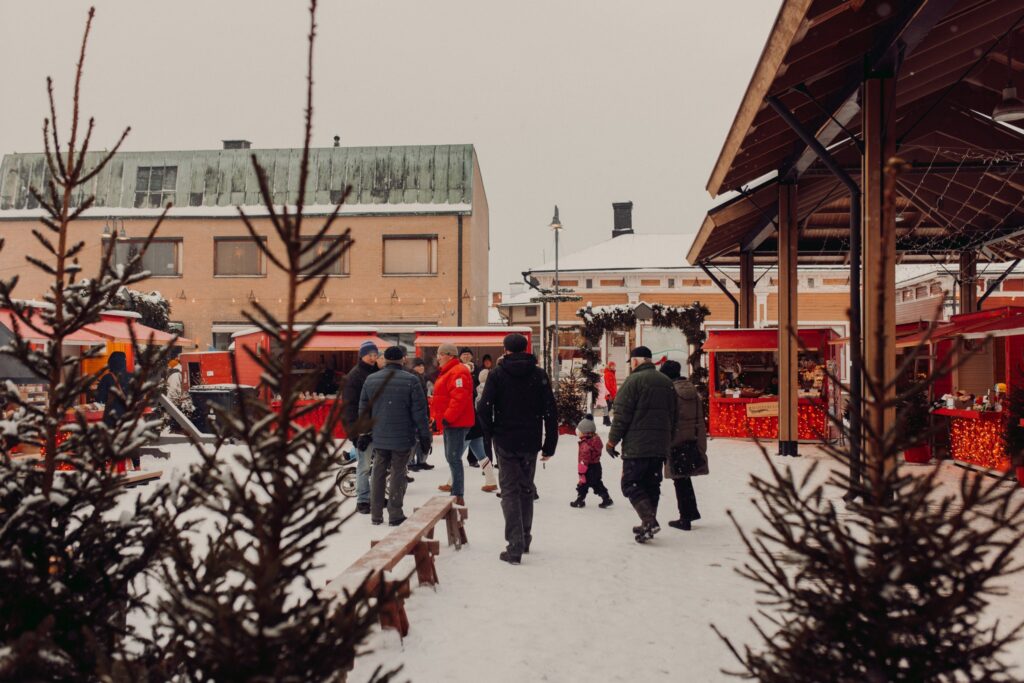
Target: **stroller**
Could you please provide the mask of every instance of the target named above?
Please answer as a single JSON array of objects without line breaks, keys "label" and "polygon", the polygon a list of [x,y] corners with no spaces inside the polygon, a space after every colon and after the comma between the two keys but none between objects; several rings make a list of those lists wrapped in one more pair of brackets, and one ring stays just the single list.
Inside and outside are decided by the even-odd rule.
[{"label": "stroller", "polygon": [[356,476],[357,462],[356,458],[348,451],[341,451],[344,458],[344,463],[336,476],[335,485],[345,497],[351,498],[356,496],[357,480]]}]

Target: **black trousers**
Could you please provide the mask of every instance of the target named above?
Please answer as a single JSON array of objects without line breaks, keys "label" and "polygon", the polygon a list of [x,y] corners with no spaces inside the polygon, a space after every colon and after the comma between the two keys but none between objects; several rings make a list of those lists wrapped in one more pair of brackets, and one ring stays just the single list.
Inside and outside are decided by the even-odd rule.
[{"label": "black trousers", "polygon": [[622,493],[635,507],[637,500],[648,499],[656,510],[659,502],[664,458],[623,458]]},{"label": "black trousers", "polygon": [[509,452],[494,443],[499,465],[499,482],[502,494],[501,505],[505,521],[505,536],[508,552],[517,557],[521,556],[531,536],[535,491],[534,480],[538,456],[537,453]]},{"label": "black trousers", "polygon": [[588,465],[585,475],[585,483],[577,485],[577,493],[580,498],[584,498],[587,494],[590,489],[603,499],[609,497],[609,493],[601,478],[603,473],[601,464],[599,462]]},{"label": "black trousers", "polygon": [[694,521],[700,518],[691,477],[682,477],[673,481],[680,518],[689,521]]}]

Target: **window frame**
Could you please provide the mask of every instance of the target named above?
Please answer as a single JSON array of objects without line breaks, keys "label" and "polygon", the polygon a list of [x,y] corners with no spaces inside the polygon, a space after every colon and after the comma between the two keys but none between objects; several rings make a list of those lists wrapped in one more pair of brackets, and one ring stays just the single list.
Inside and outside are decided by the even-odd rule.
[{"label": "window frame", "polygon": [[[260,274],[218,274],[217,269],[217,251],[218,247],[221,243],[236,242],[253,242],[252,236],[214,236],[214,243],[212,270],[213,277],[219,279],[250,278],[267,278],[267,257],[257,246],[257,253],[260,260]],[[267,236],[260,236],[260,241],[266,244],[267,240]]]},{"label": "window frame", "polygon": [[[381,238],[381,277],[438,277],[440,272],[439,243],[439,235],[435,233],[426,233],[422,234],[384,234]],[[389,241],[411,241],[418,240],[432,242],[432,258],[429,258],[433,272],[419,272],[389,273],[386,269],[386,255],[387,243]]]},{"label": "window frame", "polygon": [[[175,269],[177,271],[173,274],[155,274],[151,272],[148,278],[157,278],[170,279],[183,277],[184,250],[182,237],[155,237],[150,241],[151,245],[161,243],[172,243],[176,245],[175,252]],[[144,243],[147,239],[143,237],[121,237],[114,239],[114,252],[112,256],[112,265],[119,265],[117,254],[117,244],[128,244],[133,242]],[[103,250],[107,248],[106,243],[113,238],[108,237],[103,237]]]},{"label": "window frame", "polygon": [[[345,278],[351,276],[351,266],[349,258],[353,247],[351,245],[354,241],[352,237],[338,234],[329,234],[321,237],[320,240],[336,240],[349,242],[350,246],[341,253],[339,260],[341,264],[339,273],[324,273],[321,275],[330,278]],[[300,239],[305,243],[313,241],[316,236],[304,236]],[[305,272],[304,266],[300,272]]]},{"label": "window frame", "polygon": [[[135,185],[133,195],[133,208],[162,208],[169,201],[174,201],[176,192],[178,165],[163,165],[161,166],[136,166],[135,173]],[[155,190],[151,188],[154,169],[161,172],[161,187]],[[168,188],[166,184],[165,176],[167,169],[173,169],[175,179],[172,187]],[[146,189],[139,190],[139,176],[140,172],[147,172]],[[155,205],[150,201],[153,195],[159,195],[159,200]],[[143,202],[139,202],[140,194],[144,197]]]}]

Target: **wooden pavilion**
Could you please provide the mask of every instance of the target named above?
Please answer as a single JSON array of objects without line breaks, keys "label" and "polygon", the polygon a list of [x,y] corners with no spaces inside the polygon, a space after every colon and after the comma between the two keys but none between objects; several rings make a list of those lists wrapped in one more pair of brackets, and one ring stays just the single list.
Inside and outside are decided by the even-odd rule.
[{"label": "wooden pavilion", "polygon": [[[689,263],[740,266],[739,327],[752,325],[754,272],[756,264],[779,264],[780,454],[796,454],[797,396],[792,380],[798,345],[787,330],[797,325],[797,263],[829,263],[850,265],[852,400],[859,406],[863,376],[887,382],[895,375],[895,268],[898,262],[958,263],[963,312],[977,308],[976,263],[1024,259],[1024,132],[1005,122],[1024,120],[1024,105],[1010,88],[1024,77],[1024,0],[785,0],[707,183],[709,194],[722,200],[708,213],[688,254]],[[894,421],[894,410],[876,411],[870,405],[851,416],[852,433],[883,433]],[[859,463],[860,438],[853,438],[852,459]]]}]

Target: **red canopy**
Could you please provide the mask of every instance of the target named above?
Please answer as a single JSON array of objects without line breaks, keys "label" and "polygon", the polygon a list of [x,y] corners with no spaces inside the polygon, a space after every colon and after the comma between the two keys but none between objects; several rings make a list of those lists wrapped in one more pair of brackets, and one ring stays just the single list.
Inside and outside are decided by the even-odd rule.
[{"label": "red canopy", "polygon": [[519,333],[526,337],[529,343],[531,336],[531,330],[527,327],[467,327],[463,328],[426,328],[416,330],[415,347],[436,347],[444,343],[452,343],[458,346],[502,346],[504,337],[511,333]]},{"label": "red canopy", "polygon": [[[20,320],[16,323],[14,312],[9,309],[0,309],[0,323],[13,333],[16,324],[22,337],[29,342],[41,344],[50,342],[52,338],[52,329],[44,323],[38,311],[33,311],[29,319],[35,330],[23,324]],[[106,344],[106,339],[83,329],[79,330],[64,338],[64,344],[71,346],[96,346]]]},{"label": "red canopy", "polygon": [[304,348],[305,351],[357,351],[363,343],[368,341],[374,343],[382,351],[391,344],[378,337],[375,333],[357,332],[321,332],[317,331]]},{"label": "red canopy", "polygon": [[109,341],[130,343],[132,338],[130,330],[134,330],[137,341],[141,344],[168,345],[172,343],[178,346],[193,346],[194,344],[189,340],[182,338],[175,339],[175,335],[151,328],[138,322],[132,317],[113,314],[103,314],[102,319],[98,322],[86,325],[84,329]]},{"label": "red canopy", "polygon": [[947,322],[937,324],[931,332],[926,330],[899,338],[896,343],[897,348],[915,347],[926,339],[931,343],[958,336],[974,339],[982,338],[989,335],[996,336],[1009,336],[1015,329],[1024,327],[1024,307],[1002,307],[979,312],[954,316]]},{"label": "red canopy", "polygon": [[[773,351],[778,349],[779,329],[738,329],[734,330],[713,330],[708,332],[708,338],[702,349],[707,352],[719,352],[723,351],[740,352]],[[798,336],[801,347],[811,350],[818,350],[834,332],[830,329],[824,328],[798,330]]]}]

